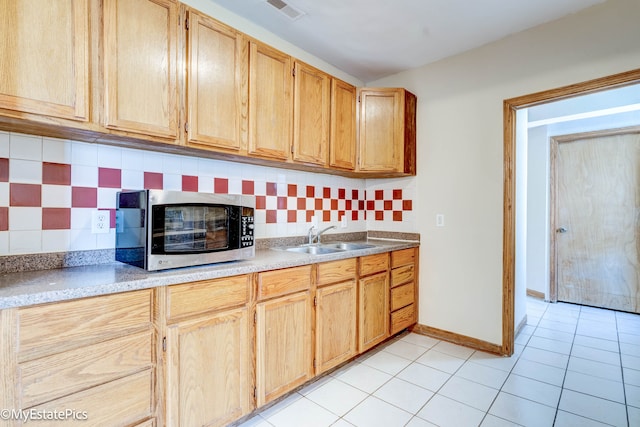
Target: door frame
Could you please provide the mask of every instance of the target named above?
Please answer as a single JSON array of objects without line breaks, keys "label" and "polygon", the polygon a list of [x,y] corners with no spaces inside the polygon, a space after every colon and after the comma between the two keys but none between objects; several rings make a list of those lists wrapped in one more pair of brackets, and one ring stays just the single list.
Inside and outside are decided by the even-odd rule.
[{"label": "door frame", "polygon": [[514,321],[515,299],[516,223],[515,203],[516,199],[516,114],[517,110],[554,101],[628,85],[640,83],[640,69],[633,70],[545,91],[503,100],[503,157],[503,276],[502,327],[502,341],[501,354],[506,355],[512,355],[514,350],[515,328]]},{"label": "door frame", "polygon": [[556,228],[559,226],[557,219],[559,206],[557,197],[558,187],[557,176],[558,178],[558,154],[559,144],[584,139],[640,133],[640,126],[631,126],[627,127],[585,132],[554,136],[550,138],[550,225],[549,229],[550,235],[550,277],[549,300],[552,302],[557,302],[558,290],[557,238]]}]

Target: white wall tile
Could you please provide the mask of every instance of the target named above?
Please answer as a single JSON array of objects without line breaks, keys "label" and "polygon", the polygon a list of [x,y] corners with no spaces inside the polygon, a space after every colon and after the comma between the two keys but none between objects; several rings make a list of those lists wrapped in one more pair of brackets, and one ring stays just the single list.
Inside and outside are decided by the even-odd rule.
[{"label": "white wall tile", "polygon": [[40,161],[22,160],[10,158],[9,163],[9,181],[13,183],[19,183],[42,184],[42,164]]},{"label": "white wall tile", "polygon": [[146,172],[163,172],[163,160],[164,156],[161,154],[150,152],[144,152],[143,157],[143,170]]},{"label": "white wall tile", "polygon": [[229,181],[228,190],[229,194],[242,194],[242,184],[241,180],[237,179],[229,179]]},{"label": "white wall tile", "polygon": [[9,231],[9,253],[13,255],[33,253],[38,253],[42,251],[41,236],[41,231]]},{"label": "white wall tile", "polygon": [[121,184],[123,189],[132,190],[138,190],[144,188],[144,175],[143,171],[139,170],[129,170],[123,169],[121,173]]},{"label": "white wall tile", "polygon": [[97,145],[98,155],[98,167],[113,168],[118,169],[122,168],[122,149],[118,147],[114,147],[102,145]]},{"label": "white wall tile", "polygon": [[70,250],[74,251],[83,250],[93,250],[97,248],[96,239],[97,234],[92,234],[89,229],[78,230],[70,229]]},{"label": "white wall tile", "polygon": [[0,132],[0,157],[5,158],[9,158],[10,156],[10,134],[7,132]]},{"label": "white wall tile", "polygon": [[71,164],[71,185],[81,187],[98,187],[98,167],[85,165]]},{"label": "white wall tile", "polygon": [[132,170],[137,171],[144,171],[144,157],[143,152],[139,150],[127,149],[123,149],[122,154],[122,169]]},{"label": "white wall tile", "polygon": [[100,234],[96,234],[96,249],[111,249],[115,247],[115,229],[110,229],[108,233]]},{"label": "white wall tile", "polygon": [[42,160],[46,162],[56,163],[71,164],[72,160],[72,145],[70,141],[61,139],[51,138],[43,138],[42,156]]},{"label": "white wall tile", "polygon": [[10,186],[8,182],[0,182],[0,206],[9,206],[9,191]]},{"label": "white wall tile", "polygon": [[97,160],[98,156],[97,151],[97,145],[82,142],[72,141],[71,145],[72,163],[74,165],[97,166]]},{"label": "white wall tile", "polygon": [[71,207],[72,200],[71,195],[71,187],[64,185],[50,185],[46,184],[42,186],[42,207]]},{"label": "white wall tile", "polygon": [[181,174],[181,165],[180,158],[181,156],[169,154],[165,154],[162,159],[162,172],[166,174]]},{"label": "white wall tile", "polygon": [[214,191],[214,181],[212,177],[204,177],[200,176],[198,180],[198,190],[199,192],[208,193],[213,193]]},{"label": "white wall tile", "polygon": [[9,253],[9,236],[10,232],[8,231],[0,231],[0,254],[5,255]]},{"label": "white wall tile", "polygon": [[91,214],[94,209],[90,208],[71,208],[71,229],[74,230],[80,230],[78,231],[86,230],[90,232],[91,226]]},{"label": "white wall tile", "polygon": [[10,155],[12,159],[34,160],[38,161],[42,160],[42,137],[21,134],[15,133],[10,134]]},{"label": "white wall tile", "polygon": [[100,209],[116,209],[116,198],[117,192],[121,190],[117,188],[97,188],[97,207]]},{"label": "white wall tile", "polygon": [[198,159],[194,157],[180,156],[179,155],[179,159],[181,167],[181,172],[183,175],[198,176]]},{"label": "white wall tile", "polygon": [[68,250],[70,245],[70,230],[42,230],[42,248],[43,252],[63,252]]},{"label": "white wall tile", "polygon": [[42,208],[38,207],[9,207],[9,222],[11,231],[40,230],[42,229]]},{"label": "white wall tile", "polygon": [[163,178],[163,189],[165,190],[182,191],[182,175],[164,173]]}]

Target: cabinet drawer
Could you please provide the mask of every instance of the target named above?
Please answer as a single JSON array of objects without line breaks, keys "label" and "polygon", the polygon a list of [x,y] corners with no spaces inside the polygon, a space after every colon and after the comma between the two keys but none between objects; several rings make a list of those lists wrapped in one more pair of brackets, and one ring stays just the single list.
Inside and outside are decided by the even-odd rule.
[{"label": "cabinet drawer", "polygon": [[391,313],[390,332],[392,335],[416,323],[415,303],[410,305],[395,311]]},{"label": "cabinet drawer", "polygon": [[393,311],[405,306],[406,306],[415,302],[415,287],[413,282],[400,286],[396,287],[391,290],[391,305],[390,310]]},{"label": "cabinet drawer", "polygon": [[414,265],[407,265],[405,266],[399,267],[392,270],[391,275],[391,287],[399,286],[400,285],[414,280]]},{"label": "cabinet drawer", "polygon": [[325,285],[333,283],[337,283],[348,280],[353,280],[356,276],[356,258],[351,258],[343,260],[318,264],[317,269],[318,285]]},{"label": "cabinet drawer", "polygon": [[360,277],[380,272],[387,271],[389,267],[389,257],[388,253],[382,253],[380,254],[371,255],[359,258]]},{"label": "cabinet drawer", "polygon": [[60,397],[123,377],[151,367],[152,363],[152,336],[150,332],[112,340],[23,363],[19,365],[18,370],[23,392],[22,399],[22,407],[30,407]]},{"label": "cabinet drawer", "polygon": [[391,267],[394,268],[405,265],[410,264],[415,264],[415,258],[416,252],[415,248],[410,248],[406,249],[392,252],[391,257]]},{"label": "cabinet drawer", "polygon": [[167,289],[167,319],[172,320],[178,318],[209,311],[246,304],[249,298],[249,278],[245,275],[232,277],[201,281],[172,286]]},{"label": "cabinet drawer", "polygon": [[18,360],[23,361],[28,359],[62,352],[68,349],[76,348],[107,340],[111,337],[123,336],[134,330],[149,328],[151,324],[151,311],[152,289],[88,298],[20,309],[18,313],[19,337],[19,351]]},{"label": "cabinet drawer", "polygon": [[264,299],[284,295],[295,292],[310,289],[311,271],[312,265],[304,266],[258,273],[258,299]]},{"label": "cabinet drawer", "polygon": [[[55,410],[65,412],[66,410],[80,412],[85,411],[88,418],[88,424],[95,426],[127,426],[148,419],[152,414],[152,369],[148,370],[70,395],[44,404],[34,408],[36,410]],[[68,426],[71,420],[62,420],[58,422],[49,421],[45,425],[52,426]]]}]

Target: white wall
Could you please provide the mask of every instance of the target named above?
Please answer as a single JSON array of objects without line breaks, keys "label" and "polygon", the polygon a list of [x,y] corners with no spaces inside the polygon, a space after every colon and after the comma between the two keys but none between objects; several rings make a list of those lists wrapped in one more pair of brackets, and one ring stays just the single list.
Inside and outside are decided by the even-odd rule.
[{"label": "white wall", "polygon": [[[609,0],[608,2],[460,55],[373,82],[370,86],[403,86],[418,96],[418,170],[415,205],[418,230],[421,234],[420,303],[419,323],[498,344],[502,341],[503,135],[503,100],[633,69],[640,68],[640,26],[636,23],[640,12],[640,3],[636,0]],[[435,213],[445,214],[445,227],[435,228]]]}]

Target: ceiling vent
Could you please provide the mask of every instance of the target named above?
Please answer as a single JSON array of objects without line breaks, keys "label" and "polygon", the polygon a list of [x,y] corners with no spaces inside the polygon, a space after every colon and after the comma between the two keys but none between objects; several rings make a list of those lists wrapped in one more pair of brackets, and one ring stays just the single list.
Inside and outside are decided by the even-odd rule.
[{"label": "ceiling vent", "polygon": [[289,19],[292,21],[296,20],[305,14],[305,13],[294,7],[282,0],[266,0],[266,2],[278,10]]}]

